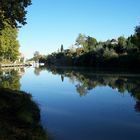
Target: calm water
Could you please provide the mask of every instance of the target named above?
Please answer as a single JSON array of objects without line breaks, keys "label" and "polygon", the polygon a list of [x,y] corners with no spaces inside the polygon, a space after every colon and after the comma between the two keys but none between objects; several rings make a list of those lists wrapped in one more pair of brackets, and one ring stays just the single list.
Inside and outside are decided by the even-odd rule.
[{"label": "calm water", "polygon": [[1,82],[4,87],[8,86],[14,89],[20,89],[27,92],[31,93],[34,101],[38,103],[41,111],[41,123],[48,132],[52,140],[98,140],[126,140],[139,139],[140,129],[140,75],[128,74],[114,74],[99,72],[95,72],[91,70],[82,70],[74,69],[76,70],[66,69],[50,69],[29,68],[20,70],[20,72],[16,73],[18,76],[14,75],[9,85],[6,78]]}]

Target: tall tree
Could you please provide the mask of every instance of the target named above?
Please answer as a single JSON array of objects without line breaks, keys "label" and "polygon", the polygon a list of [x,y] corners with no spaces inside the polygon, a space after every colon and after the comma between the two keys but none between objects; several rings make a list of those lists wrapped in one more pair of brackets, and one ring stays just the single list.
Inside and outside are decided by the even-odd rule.
[{"label": "tall tree", "polygon": [[7,19],[9,20],[9,24],[15,27],[19,27],[20,23],[21,25],[25,25],[26,23],[26,16],[27,12],[26,9],[30,4],[31,6],[31,0],[0,0],[0,29],[2,29],[4,25],[3,22],[4,21]]},{"label": "tall tree", "polygon": [[62,53],[64,48],[63,47],[63,43],[61,46],[61,51]]},{"label": "tall tree", "polygon": [[0,58],[1,62],[3,60],[15,61],[17,58],[19,54],[19,43],[17,39],[18,29],[11,26],[8,22],[9,21],[5,21],[4,23],[4,27],[1,31],[0,29]]}]

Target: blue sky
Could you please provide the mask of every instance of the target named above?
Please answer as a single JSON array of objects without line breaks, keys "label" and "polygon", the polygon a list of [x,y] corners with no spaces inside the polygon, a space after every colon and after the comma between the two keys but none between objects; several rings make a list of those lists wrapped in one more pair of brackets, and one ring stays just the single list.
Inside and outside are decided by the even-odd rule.
[{"label": "blue sky", "polygon": [[32,57],[34,52],[38,51],[42,54],[47,54],[58,50],[63,43],[64,49],[68,48],[73,44],[74,44],[77,37],[79,33],[81,33],[97,38],[98,41],[102,40],[102,41],[113,38],[117,38],[119,36],[123,35],[127,37],[134,33],[134,27],[140,23],[140,0],[32,0],[32,5],[28,8],[27,21],[28,24],[23,27],[19,30],[20,51],[28,58]]}]

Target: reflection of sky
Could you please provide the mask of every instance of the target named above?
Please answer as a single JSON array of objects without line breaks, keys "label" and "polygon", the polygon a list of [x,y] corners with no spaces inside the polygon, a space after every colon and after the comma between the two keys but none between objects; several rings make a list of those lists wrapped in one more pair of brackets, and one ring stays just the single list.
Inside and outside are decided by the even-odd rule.
[{"label": "reflection of sky", "polygon": [[77,139],[84,140],[88,138],[88,140],[92,140],[93,138],[98,139],[106,137],[108,139],[114,138],[119,139],[120,137],[125,140],[126,136],[128,140],[133,137],[135,140],[139,135],[140,126],[138,125],[140,122],[140,117],[135,113],[134,109],[135,101],[126,91],[125,94],[121,94],[116,90],[114,90],[107,86],[106,87],[102,86],[98,86],[94,89],[90,90],[86,96],[80,97],[76,90],[75,86],[78,82],[71,83],[69,78],[65,78],[62,83],[60,75],[53,75],[45,71],[40,72],[40,76],[36,76],[33,72],[33,69],[27,69],[26,74],[22,77],[21,82],[22,86],[21,89],[29,92],[33,95],[33,99],[39,104],[41,111],[41,117],[43,126],[48,129],[48,131],[52,134],[54,138],[63,140],[68,139],[66,140]]}]

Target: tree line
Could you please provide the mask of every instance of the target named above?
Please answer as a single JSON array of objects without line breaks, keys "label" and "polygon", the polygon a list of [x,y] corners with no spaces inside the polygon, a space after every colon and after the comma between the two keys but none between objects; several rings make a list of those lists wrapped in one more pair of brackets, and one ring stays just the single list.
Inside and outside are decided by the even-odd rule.
[{"label": "tree line", "polygon": [[53,53],[39,58],[39,61],[42,62],[46,63],[47,65],[66,66],[79,66],[98,67],[113,67],[132,68],[132,67],[136,69],[137,67],[140,63],[140,26],[136,26],[135,29],[135,33],[127,38],[123,36],[121,36],[116,39],[112,39],[105,41],[97,41],[96,38],[82,34],[79,34],[77,38],[76,39],[74,46],[69,49],[63,49],[63,45],[61,45],[60,51],[56,52]]}]

